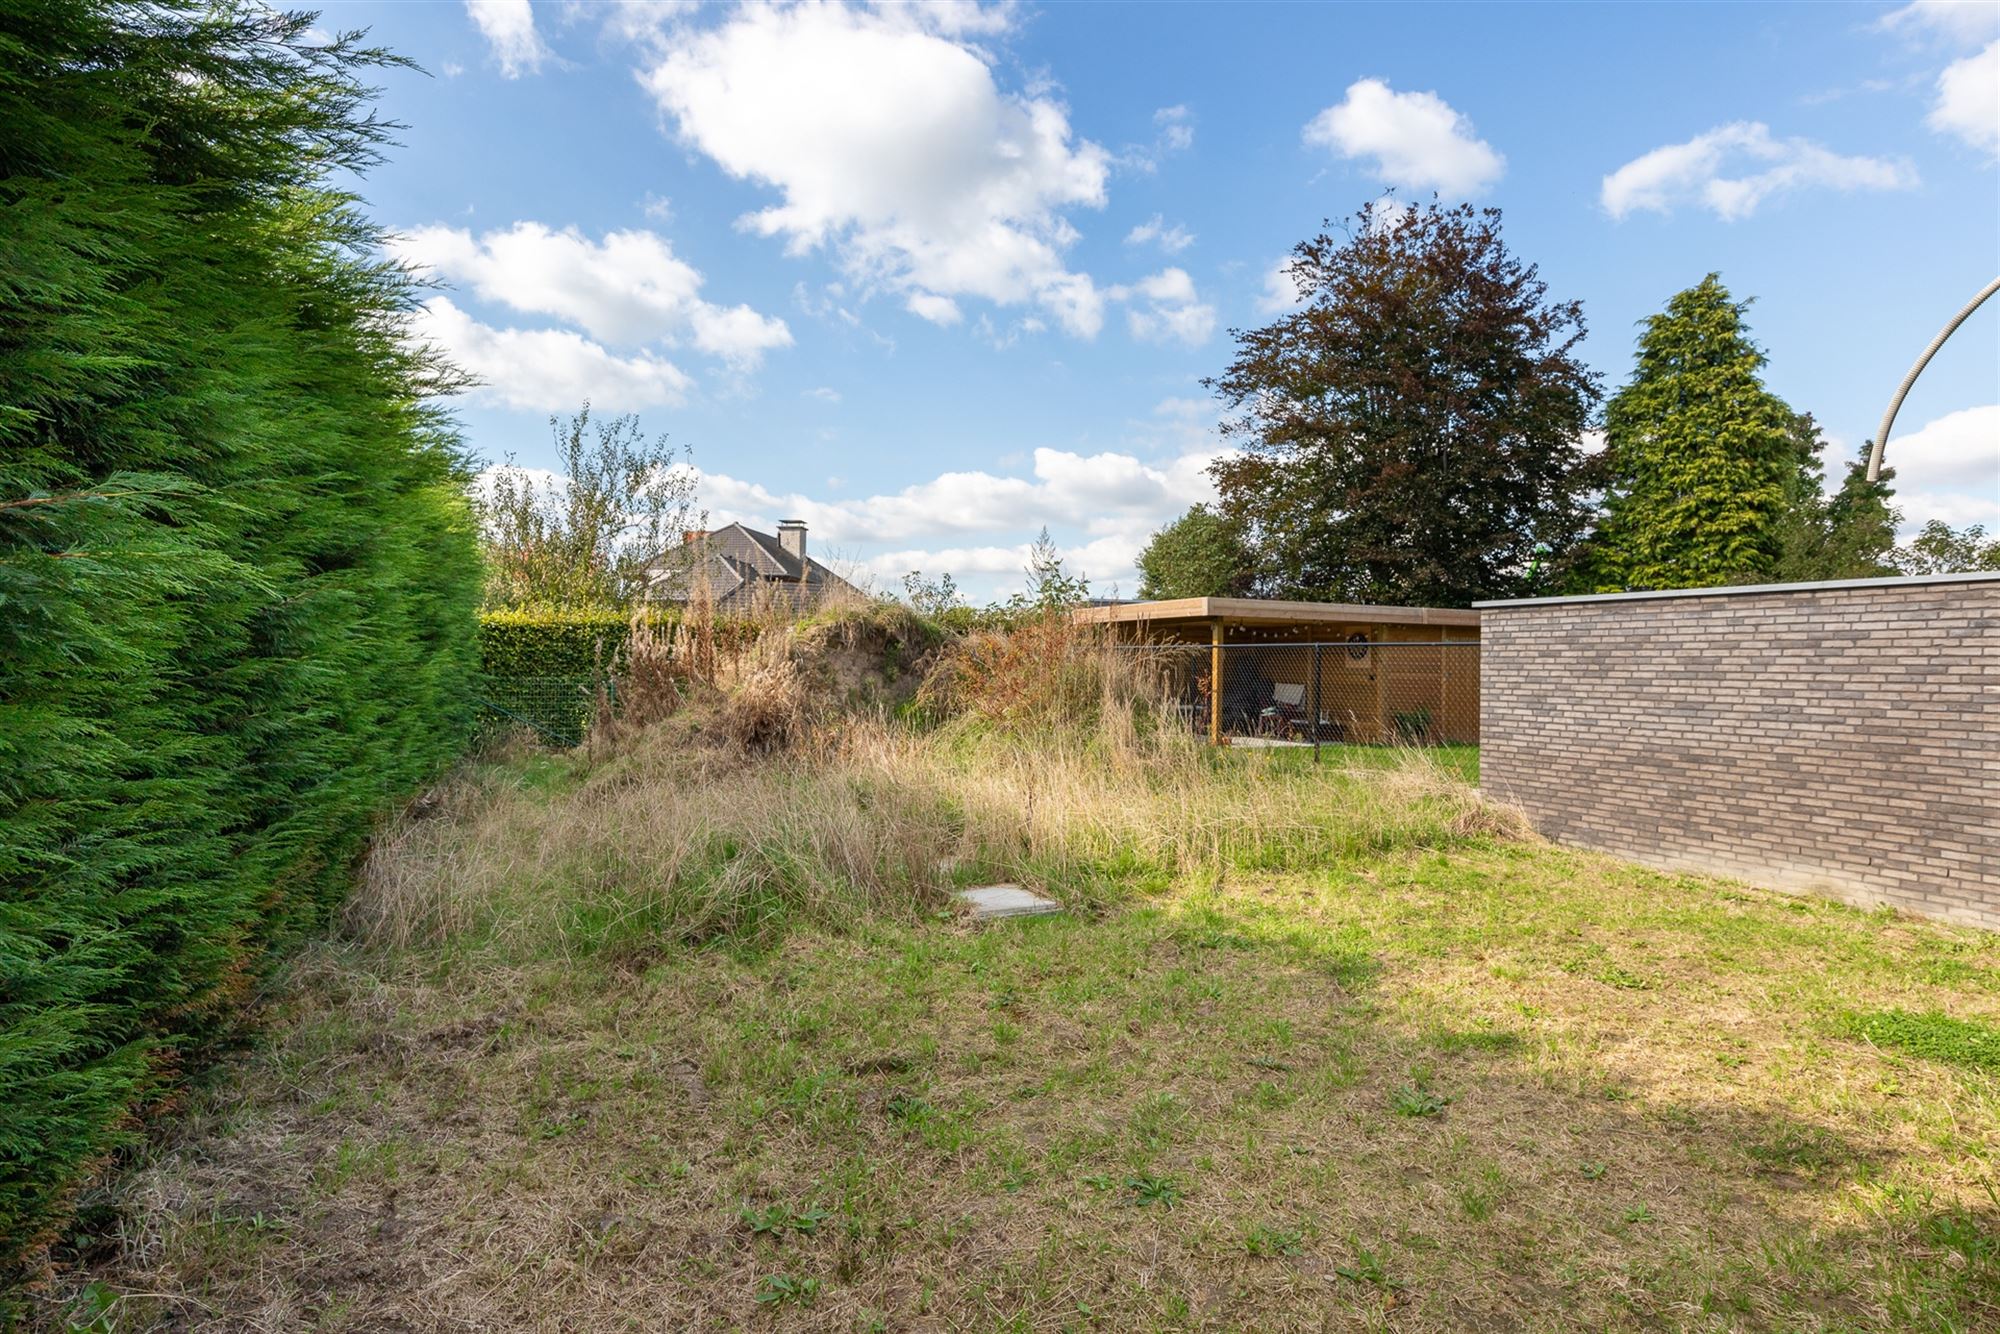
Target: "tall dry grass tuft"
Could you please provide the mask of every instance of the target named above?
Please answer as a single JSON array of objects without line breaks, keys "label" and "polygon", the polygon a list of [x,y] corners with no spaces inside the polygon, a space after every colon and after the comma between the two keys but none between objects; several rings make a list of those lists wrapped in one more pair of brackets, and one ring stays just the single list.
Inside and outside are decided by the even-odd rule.
[{"label": "tall dry grass tuft", "polygon": [[751,670],[736,688],[726,696],[719,717],[724,736],[746,752],[763,755],[789,750],[808,739],[820,703],[796,661],[780,656]]},{"label": "tall dry grass tuft", "polygon": [[509,954],[584,953],[767,935],[798,919],[839,926],[870,914],[909,917],[943,906],[952,874],[1026,881],[1086,910],[1190,878],[1244,870],[1312,870],[1383,852],[1513,835],[1517,828],[1447,769],[1414,750],[1383,767],[1343,770],[1275,752],[1219,753],[1203,745],[1169,709],[1160,662],[1075,631],[1047,625],[961,644],[925,683],[932,724],[918,729],[882,716],[839,714],[793,656],[773,646],[759,651],[727,692],[693,697],[667,719],[620,736],[607,752],[476,768],[451,787],[431,818],[407,820],[379,841],[345,919],[354,935],[388,949],[441,945]]},{"label": "tall dry grass tuft", "polygon": [[694,944],[725,937],[759,939],[798,919],[840,924],[868,914],[906,916],[940,902],[938,866],[959,843],[960,823],[941,796],[804,754],[780,759],[752,756],[721,738],[713,717],[690,711],[630,741],[609,760],[548,759],[540,772],[496,767],[466,773],[437,818],[403,823],[377,843],[344,916],[344,927],[367,943],[392,950],[438,945],[514,958],[652,949],[665,942]]}]

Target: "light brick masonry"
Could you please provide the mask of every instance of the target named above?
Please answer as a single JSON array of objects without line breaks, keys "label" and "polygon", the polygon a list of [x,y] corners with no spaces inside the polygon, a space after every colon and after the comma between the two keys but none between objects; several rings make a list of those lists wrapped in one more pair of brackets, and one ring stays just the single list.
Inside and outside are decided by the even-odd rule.
[{"label": "light brick masonry", "polygon": [[1481,782],[1488,795],[1518,805],[1546,837],[1667,868],[1701,870],[2000,930],[2000,574],[1482,604]]}]

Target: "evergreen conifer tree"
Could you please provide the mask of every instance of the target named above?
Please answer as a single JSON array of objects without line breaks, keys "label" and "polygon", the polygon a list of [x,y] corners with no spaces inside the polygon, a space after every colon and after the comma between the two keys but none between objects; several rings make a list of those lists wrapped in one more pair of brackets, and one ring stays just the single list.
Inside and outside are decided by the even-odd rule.
[{"label": "evergreen conifer tree", "polygon": [[456,431],[432,404],[453,376],[405,338],[418,287],[382,253],[379,234],[342,182],[374,161],[390,130],[369,111],[368,71],[397,62],[354,36],[313,37],[312,18],[241,1],[16,0],[0,7],[0,1091],[0,1315],[86,1183],[181,1076],[230,1034],[274,952],[320,921],[347,888],[373,819],[459,752],[471,721],[478,563]]},{"label": "evergreen conifer tree", "polygon": [[1606,509],[1593,540],[1586,580],[1599,591],[1696,587],[1768,581],[1780,565],[1788,516],[1817,492],[1816,434],[1761,381],[1765,356],[1752,341],[1743,318],[1745,305],[1734,302],[1716,274],[1673,297],[1663,313],[1650,317],[1641,337],[1634,378],[1606,404]]}]

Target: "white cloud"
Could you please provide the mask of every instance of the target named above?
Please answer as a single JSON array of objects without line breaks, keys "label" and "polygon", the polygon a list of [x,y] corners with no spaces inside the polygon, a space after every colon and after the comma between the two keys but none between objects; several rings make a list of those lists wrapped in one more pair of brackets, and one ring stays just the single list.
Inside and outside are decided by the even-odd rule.
[{"label": "white cloud", "polygon": [[1960,60],[1947,67],[1937,79],[1937,97],[1926,123],[1937,132],[1953,134],[1975,148],[2000,156],[2000,40],[1995,40],[1978,53]]},{"label": "white cloud", "polygon": [[1930,35],[1963,45],[1973,45],[2000,35],[2000,5],[1987,0],[1917,0],[1882,17],[1875,26],[1881,30],[1901,32],[1906,35]]},{"label": "white cloud", "polygon": [[1043,525],[1054,530],[1072,570],[1088,574],[1095,588],[1136,587],[1135,557],[1155,530],[1196,502],[1215,499],[1207,466],[1223,452],[1212,433],[1189,440],[1181,452],[1162,462],[1149,462],[1132,453],[1112,451],[1091,455],[1045,448],[1034,450],[1029,476],[973,471],[947,473],[896,492],[849,499],[828,499],[778,490],[725,474],[704,473],[698,497],[714,523],[737,521],[767,528],[779,518],[804,518],[816,543],[855,555],[869,571],[892,581],[911,569],[953,574],[979,598],[1018,587],[1029,544]]},{"label": "white cloud", "polygon": [[1989,533],[2000,533],[2000,403],[1956,411],[1930,421],[1907,435],[1893,433],[1884,451],[1884,466],[1894,470],[1894,503],[1903,511],[1904,532],[1913,532],[1930,519],[1940,519],[1956,527],[1974,523],[1983,524]]},{"label": "white cloud", "polygon": [[1219,415],[1217,403],[1214,399],[1171,396],[1161,400],[1152,410],[1153,416],[1170,421],[1197,423],[1206,426],[1213,426]]},{"label": "white cloud", "polygon": [[1815,186],[1846,191],[1908,189],[1918,183],[1915,169],[1907,162],[1836,154],[1803,138],[1776,139],[1762,122],[1737,122],[1718,127],[1686,142],[1654,149],[1603,178],[1601,204],[1616,219],[1642,209],[1666,213],[1681,205],[1698,204],[1729,221],[1749,217],[1765,200],[1782,193]]},{"label": "white cloud", "polygon": [[825,386],[821,386],[805,391],[806,396],[831,404],[839,404],[842,400],[842,395],[838,390]]},{"label": "white cloud", "polygon": [[948,297],[934,293],[918,291],[910,293],[905,300],[906,308],[923,319],[941,326],[949,326],[959,323],[962,318],[962,313],[957,303]]},{"label": "white cloud", "polygon": [[1170,267],[1128,286],[1114,286],[1104,292],[1108,300],[1128,304],[1127,321],[1132,336],[1146,342],[1178,342],[1195,347],[1210,338],[1217,322],[1214,306],[1201,302],[1192,279],[1184,269]]},{"label": "white cloud", "polygon": [[863,288],[888,288],[941,314],[935,299],[979,298],[999,305],[1038,304],[1076,335],[1093,336],[1102,325],[1103,303],[1088,275],[1069,271],[1063,255],[1078,236],[1063,211],[1105,204],[1109,159],[1102,147],[1073,137],[1066,108],[1046,92],[1003,92],[987,60],[961,37],[1004,30],[1008,11],[972,6],[857,9],[812,0],[794,6],[745,6],[708,28],[685,25],[661,32],[640,77],[682,138],[732,175],[776,190],[780,201],[741,220],[751,231],[784,239],[793,254],[827,246]]},{"label": "white cloud", "polygon": [[466,11],[487,41],[504,77],[512,79],[526,73],[538,72],[544,60],[552,58],[552,53],[537,32],[533,10],[529,0],[465,0]]},{"label": "white cloud", "polygon": [[1193,114],[1184,104],[1156,109],[1152,118],[1156,134],[1149,144],[1127,144],[1113,161],[1117,167],[1146,174],[1156,173],[1165,157],[1191,148],[1194,141]]},{"label": "white cloud", "polygon": [[1286,256],[1274,261],[1264,274],[1263,289],[1255,301],[1255,308],[1260,315],[1275,316],[1295,310],[1302,304],[1295,282],[1291,274],[1292,257]]},{"label": "white cloud", "polygon": [[1157,244],[1161,250],[1167,253],[1179,253],[1192,245],[1196,238],[1180,224],[1166,225],[1162,214],[1154,214],[1148,221],[1132,228],[1125,238],[1125,243],[1129,245]]},{"label": "white cloud", "polygon": [[568,329],[521,330],[496,328],[477,321],[445,297],[435,297],[422,308],[411,332],[445,351],[456,364],[482,381],[469,395],[472,401],[508,408],[538,411],[574,411],[585,399],[609,413],[681,404],[691,383],[688,376],[672,363],[647,350],[623,357]]},{"label": "white cloud", "polygon": [[1397,93],[1379,78],[1359,80],[1348,88],[1343,101],[1322,111],[1304,129],[1305,143],[1326,147],[1346,158],[1373,157],[1375,176],[1391,186],[1463,196],[1477,194],[1498,181],[1504,172],[1505,158],[1475,134],[1471,123],[1433,92]]},{"label": "white cloud", "polygon": [[815,534],[837,543],[908,543],[1014,531],[1030,534],[1042,524],[1080,527],[1088,531],[1114,531],[1134,520],[1144,523],[1214,495],[1204,469],[1218,451],[1213,445],[1158,465],[1121,451],[1087,455],[1047,448],[1033,450],[1031,477],[998,475],[982,470],[948,472],[893,493],[831,501],[771,489],[717,472],[703,474],[701,500],[711,513],[747,521],[795,517],[808,521]]},{"label": "white cloud", "polygon": [[1171,151],[1184,151],[1192,146],[1194,136],[1191,113],[1184,104],[1157,109],[1153,116],[1154,124],[1158,129],[1162,146]]},{"label": "white cloud", "polygon": [[392,242],[398,255],[472,289],[478,296],[524,313],[550,316],[577,326],[599,340],[625,346],[657,341],[690,344],[739,368],[754,367],[768,350],[791,345],[792,337],[783,320],[762,315],[745,305],[722,307],[701,299],[702,274],[674,255],[666,239],[650,231],[614,231],[594,243],[573,227],[556,232],[539,223],[525,221],[475,237],[469,230],[435,226],[420,228]]}]

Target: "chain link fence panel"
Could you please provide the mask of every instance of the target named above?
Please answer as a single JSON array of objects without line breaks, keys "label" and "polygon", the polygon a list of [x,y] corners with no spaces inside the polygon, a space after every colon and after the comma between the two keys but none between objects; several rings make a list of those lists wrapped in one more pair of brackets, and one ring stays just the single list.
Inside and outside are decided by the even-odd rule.
[{"label": "chain link fence panel", "polygon": [[543,744],[566,749],[580,744],[598,707],[601,694],[608,703],[615,693],[615,681],[606,675],[483,677],[479,684],[480,719],[477,730],[481,739],[492,739],[516,730],[525,730]]},{"label": "chain link fence panel", "polygon": [[1348,641],[1319,643],[1134,646],[1159,663],[1175,707],[1192,731],[1230,742],[1271,745],[1474,746],[1480,741],[1479,642],[1376,642],[1357,637]]}]

